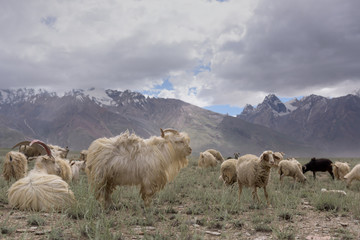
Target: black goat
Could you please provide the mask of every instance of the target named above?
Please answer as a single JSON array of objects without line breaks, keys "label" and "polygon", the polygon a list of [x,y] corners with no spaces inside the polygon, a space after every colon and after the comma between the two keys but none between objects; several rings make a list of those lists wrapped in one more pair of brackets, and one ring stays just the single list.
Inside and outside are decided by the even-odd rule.
[{"label": "black goat", "polygon": [[332,161],[329,159],[323,158],[315,159],[317,158],[312,158],[309,162],[302,167],[303,173],[305,173],[308,171],[312,171],[314,179],[316,179],[316,172],[319,171],[324,172],[328,171],[331,176],[333,180],[334,179],[334,175],[332,171]]}]

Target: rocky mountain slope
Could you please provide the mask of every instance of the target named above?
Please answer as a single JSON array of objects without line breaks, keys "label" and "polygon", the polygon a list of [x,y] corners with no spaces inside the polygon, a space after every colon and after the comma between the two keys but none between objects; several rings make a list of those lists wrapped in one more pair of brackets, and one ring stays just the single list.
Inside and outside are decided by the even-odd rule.
[{"label": "rocky mountain slope", "polygon": [[275,95],[270,94],[255,109],[252,105],[247,105],[242,113],[236,117],[252,123],[263,125],[300,141],[309,143],[319,149],[323,149],[331,155],[336,154],[340,156],[357,156],[360,152],[360,128],[359,124],[360,118],[360,98],[358,94],[353,94],[331,99],[315,95],[306,96],[299,100],[295,99],[286,103],[282,103]]},{"label": "rocky mountain slope", "polygon": [[250,123],[241,119],[212,112],[175,99],[150,98],[138,93],[129,91],[103,90],[96,89],[82,90],[73,90],[61,96],[55,93],[51,93],[43,90],[36,91],[32,89],[19,89],[15,90],[0,90],[0,148],[12,147],[16,142],[26,139],[41,139],[49,143],[67,146],[74,150],[86,149],[95,138],[116,136],[127,129],[144,138],[160,134],[160,128],[172,128],[189,133],[194,155],[209,148],[214,148],[220,150],[224,156],[231,156],[235,152],[260,154],[264,150],[269,149],[286,152],[289,156],[297,156],[312,155],[321,151],[309,145],[266,127]]}]

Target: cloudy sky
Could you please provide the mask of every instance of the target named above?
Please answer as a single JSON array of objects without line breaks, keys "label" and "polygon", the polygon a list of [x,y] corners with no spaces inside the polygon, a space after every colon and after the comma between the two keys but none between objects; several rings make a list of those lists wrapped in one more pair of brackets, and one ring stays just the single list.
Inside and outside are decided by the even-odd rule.
[{"label": "cloudy sky", "polygon": [[78,88],[87,89],[93,87],[99,88],[137,91],[150,96],[175,98],[224,113],[236,114],[247,103],[255,105],[261,102],[270,92],[284,99],[316,94],[328,97],[342,96],[360,89],[360,0],[275,0],[230,0],[226,1],[204,0],[103,0],[60,0],[56,1],[38,0],[31,1],[25,0],[10,1],[0,0],[0,89],[15,88],[42,88],[55,91],[66,91]]}]

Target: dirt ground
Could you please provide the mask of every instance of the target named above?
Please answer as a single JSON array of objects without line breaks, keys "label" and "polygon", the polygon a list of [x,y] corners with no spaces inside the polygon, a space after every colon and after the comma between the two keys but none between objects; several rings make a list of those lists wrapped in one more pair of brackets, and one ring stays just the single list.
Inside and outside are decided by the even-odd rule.
[{"label": "dirt ground", "polygon": [[[262,215],[275,214],[274,210],[270,207],[266,209],[258,210],[250,210],[238,216],[234,216],[234,219],[241,219],[241,223],[236,226],[230,223],[218,228],[210,229],[204,226],[197,220],[206,216],[198,216],[188,215],[184,212],[185,207],[180,205],[175,208],[173,213],[168,213],[167,217],[170,223],[174,224],[174,215],[183,215],[189,230],[187,235],[187,239],[194,239],[190,236],[197,236],[196,239],[254,239],[258,240],[273,239],[295,239],[318,240],[343,239],[360,239],[360,221],[355,219],[350,215],[344,214],[340,216],[335,213],[317,211],[309,203],[304,200],[298,208],[299,213],[289,218],[278,219],[271,223],[283,230],[283,234],[280,233],[276,234],[267,228],[262,229],[254,229],[254,225],[251,222],[254,215],[254,211],[262,211]],[[7,204],[0,204],[1,232],[0,239],[87,239],[89,238],[78,233],[77,227],[70,227],[77,225],[76,220],[68,218],[63,214],[55,213],[36,213],[46,222],[41,226],[33,226],[28,223],[29,216],[35,214],[11,209]],[[130,229],[125,227],[115,227],[114,232],[120,230],[121,233],[119,239],[156,239],[154,233],[165,226],[166,221],[162,221],[152,226],[134,226]],[[54,227],[57,221],[66,217],[70,223],[68,228],[64,227],[60,232],[54,234]],[[182,236],[173,233],[174,239],[182,239]],[[285,232],[291,230],[294,234],[286,235]],[[115,210],[107,214],[117,214]],[[120,222],[117,226],[122,226]],[[6,228],[5,225],[10,227]]]}]

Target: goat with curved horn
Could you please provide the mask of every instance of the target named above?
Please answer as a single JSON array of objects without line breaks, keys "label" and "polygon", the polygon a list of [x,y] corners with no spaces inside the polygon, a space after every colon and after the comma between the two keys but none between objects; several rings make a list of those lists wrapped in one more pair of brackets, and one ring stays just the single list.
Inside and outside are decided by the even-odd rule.
[{"label": "goat with curved horn", "polygon": [[46,152],[49,157],[53,157],[50,149],[45,143],[39,140],[35,139],[34,141],[33,139],[29,145],[30,146],[34,145],[35,147],[36,145],[37,144],[38,144],[42,146],[46,151]]},{"label": "goat with curved horn", "polygon": [[172,132],[174,134],[179,134],[179,132],[178,131],[173,129],[169,129],[169,128],[164,130],[161,128],[160,127],[161,132],[161,136],[164,137],[166,132]]},{"label": "goat with curved horn", "polygon": [[[29,146],[31,142],[29,141],[21,141],[13,146],[12,149],[13,149],[19,146],[19,152],[22,152],[27,158],[31,157],[35,157],[40,155],[44,155],[46,153],[44,148],[42,146],[38,145]],[[24,146],[24,148],[20,147],[23,146]]]}]

